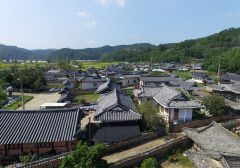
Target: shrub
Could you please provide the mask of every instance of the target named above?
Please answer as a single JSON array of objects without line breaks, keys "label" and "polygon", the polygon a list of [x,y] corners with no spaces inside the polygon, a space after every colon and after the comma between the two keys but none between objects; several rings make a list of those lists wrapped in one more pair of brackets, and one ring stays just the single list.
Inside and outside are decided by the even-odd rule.
[{"label": "shrub", "polygon": [[86,103],[86,99],[82,98],[81,97],[80,102],[81,104],[85,104]]},{"label": "shrub", "polygon": [[203,103],[206,108],[209,112],[210,114],[214,115],[219,116],[223,114],[226,108],[225,101],[224,102],[224,97],[214,93],[209,96],[208,96],[203,99]]},{"label": "shrub", "polygon": [[142,162],[141,167],[142,168],[157,168],[158,167],[158,163],[156,159],[154,158],[150,158],[146,159]]}]

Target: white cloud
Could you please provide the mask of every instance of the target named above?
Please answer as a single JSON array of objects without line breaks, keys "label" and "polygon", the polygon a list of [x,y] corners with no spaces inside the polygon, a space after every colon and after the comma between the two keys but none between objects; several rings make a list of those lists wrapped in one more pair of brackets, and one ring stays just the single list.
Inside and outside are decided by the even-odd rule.
[{"label": "white cloud", "polygon": [[127,0],[96,0],[99,4],[105,6],[109,4],[114,3],[120,7],[123,7],[125,5],[126,1]]},{"label": "white cloud", "polygon": [[115,0],[115,2],[116,2],[118,6],[123,7],[125,5],[126,1],[127,0]]},{"label": "white cloud", "polygon": [[229,13],[225,13],[224,16],[233,16],[234,14],[230,12]]},{"label": "white cloud", "polygon": [[86,18],[91,17],[91,14],[88,13],[83,11],[81,11],[76,14],[80,17]]},{"label": "white cloud", "polygon": [[109,3],[109,0],[96,0],[99,4],[103,5],[107,5],[105,4]]},{"label": "white cloud", "polygon": [[86,22],[85,25],[86,26],[89,28],[92,28],[96,26],[97,24],[97,22],[95,21],[89,21],[91,22]]}]

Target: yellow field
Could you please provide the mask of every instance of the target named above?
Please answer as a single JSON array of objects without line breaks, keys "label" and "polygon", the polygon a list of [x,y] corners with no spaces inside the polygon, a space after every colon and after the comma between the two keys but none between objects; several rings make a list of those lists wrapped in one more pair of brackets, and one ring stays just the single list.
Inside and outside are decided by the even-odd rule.
[{"label": "yellow field", "polygon": [[82,63],[84,68],[88,68],[92,67],[97,68],[104,68],[108,66],[109,65],[116,65],[120,63],[121,62],[104,63],[106,62],[102,63],[104,62],[91,61],[88,61],[84,62],[80,62]]}]

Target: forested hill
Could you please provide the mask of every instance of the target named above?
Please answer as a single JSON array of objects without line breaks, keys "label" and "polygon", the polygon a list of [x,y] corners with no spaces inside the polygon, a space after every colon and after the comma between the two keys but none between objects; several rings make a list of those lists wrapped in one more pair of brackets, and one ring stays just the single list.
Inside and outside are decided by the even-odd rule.
[{"label": "forested hill", "polygon": [[63,60],[67,60],[65,59],[72,60],[96,60],[100,58],[101,56],[123,49],[133,49],[135,50],[144,48],[148,47],[150,48],[154,47],[153,45],[146,43],[138,43],[140,44],[127,45],[109,46],[105,46],[97,48],[76,49],[73,49],[65,48],[57,50],[49,55],[47,59],[50,61]]},{"label": "forested hill", "polygon": [[194,58],[204,58],[205,60],[203,68],[213,71],[217,71],[218,64],[220,60],[222,70],[230,72],[236,72],[240,73],[240,28],[230,28],[232,29],[227,29],[215,34],[208,36],[208,37],[191,40],[187,40],[179,43],[173,44],[162,44],[156,47],[152,48],[147,47],[140,50],[130,49],[122,49],[107,55],[102,56],[100,59],[103,61],[149,61],[152,59],[153,62],[168,62],[173,61],[181,63],[189,63]]},{"label": "forested hill", "polygon": [[38,50],[28,50],[23,48],[19,48],[15,46],[8,46],[0,44],[0,60],[12,60],[16,57],[17,60],[32,60],[30,59],[37,60],[41,60],[45,58],[46,58],[46,56],[50,54],[54,51],[55,51],[54,49]]}]

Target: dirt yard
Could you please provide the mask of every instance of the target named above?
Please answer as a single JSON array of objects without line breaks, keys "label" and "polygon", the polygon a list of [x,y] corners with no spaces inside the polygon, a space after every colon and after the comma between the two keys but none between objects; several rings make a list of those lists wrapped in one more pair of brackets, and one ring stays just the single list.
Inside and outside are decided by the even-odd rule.
[{"label": "dirt yard", "polygon": [[[54,93],[40,93],[36,94],[32,93],[24,93],[25,96],[33,96],[34,98],[25,104],[25,110],[35,110],[40,109],[40,105],[44,103],[55,103],[59,100],[60,96],[61,95],[56,92]],[[13,93],[13,95],[21,95],[21,93]],[[16,110],[22,110],[22,107],[21,107]]]}]

